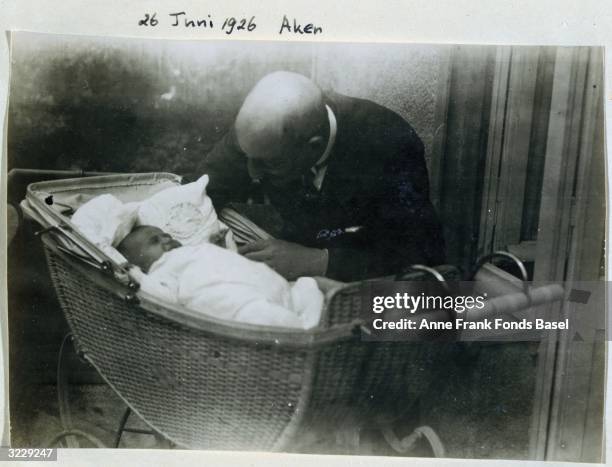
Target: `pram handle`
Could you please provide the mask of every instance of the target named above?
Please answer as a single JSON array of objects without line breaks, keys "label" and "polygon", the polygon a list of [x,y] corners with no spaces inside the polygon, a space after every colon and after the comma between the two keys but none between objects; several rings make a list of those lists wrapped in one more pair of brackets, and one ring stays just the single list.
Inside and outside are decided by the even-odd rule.
[{"label": "pram handle", "polygon": [[485,255],[479,258],[470,274],[468,275],[467,280],[473,280],[481,267],[486,263],[495,258],[504,258],[509,259],[515,263],[519,269],[521,276],[522,281],[525,283],[528,281],[528,274],[524,264],[518,257],[511,253],[502,250],[498,250],[490,254]]},{"label": "pram handle", "polygon": [[54,241],[52,248],[49,241],[45,241],[45,237],[52,236],[60,236],[64,235],[64,230],[58,225],[48,227],[36,232],[35,235],[39,236],[48,247],[58,252],[60,252],[72,258],[98,270],[107,275],[113,277],[120,285],[128,287],[130,291],[137,291],[139,288],[139,284],[135,283],[129,276],[126,271],[116,265],[109,259],[98,259],[90,256],[86,250],[82,255],[71,249],[66,248]]},{"label": "pram handle", "polygon": [[472,271],[466,280],[472,281],[474,280],[478,272],[486,263],[495,258],[504,258],[509,259],[516,264],[519,269],[521,275],[523,292],[527,298],[528,304],[531,304],[530,286],[528,282],[528,274],[525,265],[518,257],[511,253],[502,250],[498,250],[490,254],[485,255],[478,259]]},{"label": "pram handle", "polygon": [[407,275],[413,272],[423,272],[427,273],[433,277],[441,286],[446,292],[450,292],[449,286],[446,280],[442,274],[434,268],[420,264],[415,264],[409,266],[403,271],[395,276],[395,281],[400,281],[407,280]]},{"label": "pram handle", "polygon": [[[41,225],[45,227],[34,234],[42,238],[50,234],[64,240],[64,245],[70,244],[71,248],[63,248],[57,240],[53,243],[58,243],[57,248],[62,250],[65,253],[99,269],[107,274],[115,276],[118,281],[130,286],[134,291],[140,287],[130,279],[126,269],[121,265],[116,263],[108,256],[99,250],[77,231],[73,227],[71,223],[50,209],[45,217],[41,217],[42,202],[38,198],[33,198],[28,201],[24,200],[21,204],[21,208],[26,215]],[[73,250],[72,247],[77,249],[79,253]]]}]

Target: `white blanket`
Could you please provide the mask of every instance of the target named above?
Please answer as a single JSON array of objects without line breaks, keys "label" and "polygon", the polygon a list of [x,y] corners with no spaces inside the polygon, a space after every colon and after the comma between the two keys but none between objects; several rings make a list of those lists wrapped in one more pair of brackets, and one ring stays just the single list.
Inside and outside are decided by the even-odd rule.
[{"label": "white blanket", "polygon": [[[138,209],[138,224],[155,226],[161,229],[183,245],[197,245],[209,242],[211,237],[220,231],[229,229],[218,218],[211,201],[205,192],[209,179],[207,175],[203,175],[197,181],[184,185],[169,188],[157,193],[141,203]],[[230,231],[225,238],[229,248],[237,250]]]},{"label": "white blanket", "polygon": [[132,229],[137,222],[138,203],[123,203],[113,195],[105,194],[96,197],[81,206],[72,217],[71,221],[86,238],[100,249],[114,261],[120,264],[127,261],[115,248]]},{"label": "white blanket", "polygon": [[147,275],[136,268],[132,270],[143,291],[168,303],[180,304],[191,310],[198,311],[216,318],[254,324],[303,329],[310,329],[318,324],[323,304],[323,295],[313,278],[301,278],[291,284],[265,264],[252,261],[236,253],[211,244],[204,244],[197,246],[184,246],[167,252],[151,266]]}]

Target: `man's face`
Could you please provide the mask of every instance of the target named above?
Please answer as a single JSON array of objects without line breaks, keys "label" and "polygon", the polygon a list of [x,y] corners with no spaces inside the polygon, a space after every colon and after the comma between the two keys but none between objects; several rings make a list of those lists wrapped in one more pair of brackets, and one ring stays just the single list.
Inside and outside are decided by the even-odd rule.
[{"label": "man's face", "polygon": [[322,156],[328,141],[329,129],[329,120],[322,90],[309,79],[299,74],[279,71],[267,75],[257,82],[242,104],[235,121],[235,132],[238,144],[248,158],[248,167],[251,178],[256,179],[264,178],[273,185],[282,186],[300,179]]},{"label": "man's face", "polygon": [[150,266],[166,252],[182,246],[182,244],[157,227],[149,226],[140,226],[133,230],[121,243],[118,249],[126,258],[129,262],[138,266],[145,272],[149,271]]},{"label": "man's face", "polygon": [[253,148],[247,154],[247,165],[251,179],[259,179],[266,178],[273,186],[284,186],[298,180],[312,168],[324,153],[327,142],[325,135],[327,129],[317,127],[315,132],[310,132],[312,136],[291,138],[286,142],[279,144],[263,144]]}]

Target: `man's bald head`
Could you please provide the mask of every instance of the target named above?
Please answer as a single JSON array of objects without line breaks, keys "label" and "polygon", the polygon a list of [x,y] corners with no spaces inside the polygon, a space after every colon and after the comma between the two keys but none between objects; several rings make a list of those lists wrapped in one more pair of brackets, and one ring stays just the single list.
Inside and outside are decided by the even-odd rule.
[{"label": "man's bald head", "polygon": [[319,87],[307,78],[299,74],[288,72],[274,72],[261,79],[247,96],[237,116],[235,127],[238,143],[249,159],[249,166],[252,176],[266,175],[280,183],[294,179],[314,165],[325,149],[329,132],[329,126],[323,94]]}]

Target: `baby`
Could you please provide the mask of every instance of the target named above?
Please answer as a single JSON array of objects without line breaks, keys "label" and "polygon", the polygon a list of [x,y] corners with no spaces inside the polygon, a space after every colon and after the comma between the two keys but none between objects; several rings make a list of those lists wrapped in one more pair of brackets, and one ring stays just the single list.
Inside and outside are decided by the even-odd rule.
[{"label": "baby", "polygon": [[165,253],[174,249],[182,246],[180,242],[174,239],[157,227],[149,226],[136,226],[121,242],[116,249],[132,264],[139,267],[144,273],[148,272],[152,264]]},{"label": "baby", "polygon": [[[166,252],[182,246],[182,244],[160,229],[153,226],[144,225],[142,226],[136,226],[123,240],[116,248],[132,264],[139,267],[144,273],[148,272],[152,264]],[[228,230],[222,230],[217,234],[213,235],[210,240],[210,243],[226,248],[225,237]]]},{"label": "baby", "polygon": [[185,246],[157,227],[142,225],[134,228],[117,246],[118,251],[132,264],[139,267],[130,271],[140,283],[142,290],[159,299],[222,319],[250,323],[293,328],[308,329],[318,324],[323,303],[323,295],[313,278],[300,278],[294,283],[289,283],[281,276],[263,263],[255,262],[223,247],[224,231],[210,238],[211,242],[193,246]]}]

